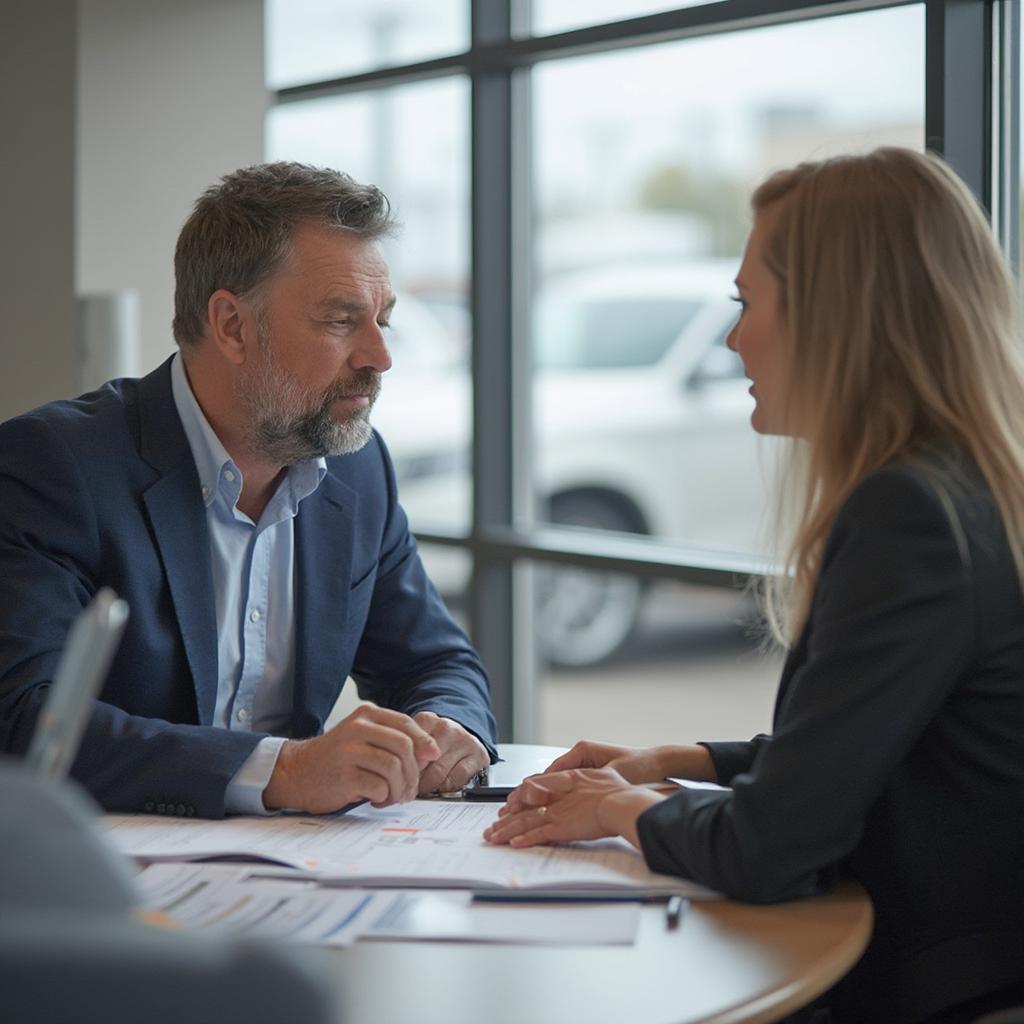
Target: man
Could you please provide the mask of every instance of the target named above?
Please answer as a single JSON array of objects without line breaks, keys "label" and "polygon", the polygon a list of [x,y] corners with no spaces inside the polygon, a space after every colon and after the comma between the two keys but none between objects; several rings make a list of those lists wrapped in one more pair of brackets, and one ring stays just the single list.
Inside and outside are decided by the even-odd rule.
[{"label": "man", "polygon": [[[98,587],[109,585],[131,605],[128,629],[71,771],[107,809],[216,817],[286,808],[327,813],[364,799],[382,806],[426,792],[458,788],[494,757],[494,726],[483,667],[424,573],[397,496],[391,458],[367,420],[390,360],[384,333],[395,302],[378,242],[391,228],[387,199],[338,172],[279,162],[238,171],[201,195],[177,242],[174,328],[179,352],[145,379],[115,381],[74,401],[56,402],[0,425],[0,750],[24,752],[70,622]],[[321,729],[349,673],[374,705],[361,707],[325,734]]]}]

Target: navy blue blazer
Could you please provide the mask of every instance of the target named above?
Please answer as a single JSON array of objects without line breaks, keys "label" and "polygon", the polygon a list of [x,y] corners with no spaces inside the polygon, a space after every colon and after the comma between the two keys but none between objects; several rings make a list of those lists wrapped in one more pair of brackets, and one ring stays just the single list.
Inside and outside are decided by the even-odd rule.
[{"label": "navy blue blazer", "polygon": [[[24,752],[71,622],[100,586],[110,586],[131,605],[128,627],[71,772],[107,810],[116,811],[170,810],[207,817],[223,816],[225,787],[263,735],[212,728],[218,677],[216,622],[207,523],[195,464],[173,401],[168,361],[145,378],[116,380],[78,399],[51,403],[0,425],[0,751]],[[485,672],[465,634],[455,625],[424,570],[397,496],[393,466],[377,433],[359,453],[327,459],[328,471],[317,491],[302,502],[295,523],[295,684],[291,736],[308,737],[320,732],[348,674],[356,680],[362,697],[409,714],[426,709],[458,721],[482,740],[494,756],[495,729]]]}]

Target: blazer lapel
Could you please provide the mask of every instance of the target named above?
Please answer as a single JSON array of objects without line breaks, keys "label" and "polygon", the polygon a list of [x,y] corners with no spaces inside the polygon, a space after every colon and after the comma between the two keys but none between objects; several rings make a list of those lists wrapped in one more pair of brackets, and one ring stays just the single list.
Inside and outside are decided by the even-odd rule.
[{"label": "blazer lapel", "polygon": [[353,638],[348,635],[347,618],[352,572],[356,493],[328,472],[317,490],[301,503],[295,522],[296,562],[294,586],[295,640],[295,673],[292,736],[299,737],[314,735],[319,731],[337,698],[351,662]]},{"label": "blazer lapel", "polygon": [[161,475],[142,495],[159,550],[192,677],[200,724],[213,724],[218,674],[216,622],[208,528],[195,464],[173,400],[169,361],[140,381],[140,453]]}]

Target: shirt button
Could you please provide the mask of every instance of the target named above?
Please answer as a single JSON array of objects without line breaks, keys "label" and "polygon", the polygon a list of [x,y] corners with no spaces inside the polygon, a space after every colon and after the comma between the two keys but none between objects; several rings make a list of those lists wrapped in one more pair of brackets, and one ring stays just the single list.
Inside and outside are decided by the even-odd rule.
[{"label": "shirt button", "polygon": [[209,497],[210,493],[210,488],[206,486],[202,486],[201,491],[202,497],[205,499]]},{"label": "shirt button", "polygon": [[225,479],[229,482],[233,482],[235,479],[235,474],[229,469],[224,471],[224,475]]},{"label": "shirt button", "polygon": [[248,717],[248,712],[244,707],[238,710],[236,717],[239,721],[243,722],[247,721]]},{"label": "shirt button", "polygon": [[250,613],[249,617],[251,622],[255,623],[259,621],[261,617],[260,611],[257,609],[253,609]]}]

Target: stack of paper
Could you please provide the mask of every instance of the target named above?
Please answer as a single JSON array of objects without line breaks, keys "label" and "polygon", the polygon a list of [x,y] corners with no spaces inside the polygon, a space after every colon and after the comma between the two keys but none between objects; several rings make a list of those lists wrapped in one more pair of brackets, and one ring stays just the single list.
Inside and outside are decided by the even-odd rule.
[{"label": "stack of paper", "polygon": [[248,868],[232,865],[185,863],[162,863],[152,865],[140,873],[138,880],[147,908],[168,915],[181,926],[209,931],[285,939],[312,944],[335,946],[347,945],[364,933],[375,918],[385,912],[390,894],[366,892],[359,890],[324,890],[311,883],[267,879],[254,876]]},{"label": "stack of paper", "polygon": [[[342,815],[243,817],[214,821],[136,815],[104,817],[103,822],[110,840],[126,854],[151,865],[138,876],[149,908],[170,914],[185,926],[268,936],[326,945],[344,945],[361,937],[590,944],[633,942],[639,922],[639,902],[676,896],[706,899],[719,895],[694,883],[650,872],[640,854],[620,838],[523,849],[489,845],[481,839],[484,829],[496,819],[500,804],[418,800],[381,810],[365,805]],[[469,903],[474,893],[489,900],[516,901],[517,906]],[[539,909],[532,900],[576,901]],[[224,860],[256,862],[246,866],[205,863]],[[582,904],[583,900],[601,901],[599,906]]]},{"label": "stack of paper", "polygon": [[343,815],[321,816],[284,815],[266,818],[235,817],[221,821],[177,820],[146,816],[107,816],[104,820],[110,839],[126,854],[148,861],[244,858],[284,865],[301,871],[323,884],[366,887],[437,888],[520,891],[535,894],[621,893],[639,899],[679,894],[692,898],[714,898],[717,894],[695,883],[651,872],[638,852],[620,838],[523,849],[489,845],[481,839],[482,832],[497,816],[499,805],[491,803],[416,801],[383,809],[362,806]]},{"label": "stack of paper", "polygon": [[239,934],[337,947],[362,939],[432,940],[545,944],[623,945],[634,941],[639,920],[640,904],[628,903],[570,905],[553,914],[538,913],[532,904],[505,906],[471,904],[470,891],[324,889],[309,881],[271,879],[246,866],[187,862],[153,864],[140,873],[139,882],[148,908],[170,916],[183,927],[234,935]]}]

